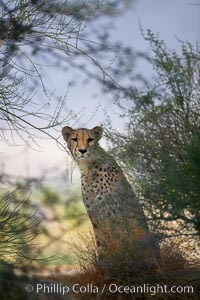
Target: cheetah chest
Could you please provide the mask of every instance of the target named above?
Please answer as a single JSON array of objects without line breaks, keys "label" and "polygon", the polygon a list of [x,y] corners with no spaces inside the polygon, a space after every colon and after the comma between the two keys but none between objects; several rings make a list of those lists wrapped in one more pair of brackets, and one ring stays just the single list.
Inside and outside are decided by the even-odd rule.
[{"label": "cheetah chest", "polygon": [[87,210],[90,211],[98,211],[96,210],[103,212],[103,211],[107,206],[111,204],[112,203],[109,203],[108,199],[112,198],[112,193],[116,190],[118,181],[117,173],[115,167],[111,166],[105,166],[107,167],[103,167],[95,168],[90,172],[86,174],[82,174],[81,178],[82,188],[83,199]]}]

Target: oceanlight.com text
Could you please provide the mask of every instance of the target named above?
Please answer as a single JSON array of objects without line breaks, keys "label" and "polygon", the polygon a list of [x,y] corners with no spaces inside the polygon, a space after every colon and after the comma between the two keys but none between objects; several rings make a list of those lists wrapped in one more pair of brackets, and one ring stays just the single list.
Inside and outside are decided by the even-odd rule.
[{"label": "oceanlight.com text", "polygon": [[118,285],[113,283],[111,284],[104,284],[103,286],[99,286],[91,284],[83,285],[77,284],[69,285],[64,285],[60,283],[38,283],[34,285],[28,284],[25,286],[25,290],[29,293],[33,292],[39,294],[39,293],[48,294],[60,294],[64,295],[70,293],[80,294],[89,293],[95,294],[108,292],[112,294],[148,294],[153,296],[157,294],[193,294],[194,290],[193,286],[172,286],[156,284],[156,285],[145,284],[139,285],[129,285],[131,286],[123,285]]}]

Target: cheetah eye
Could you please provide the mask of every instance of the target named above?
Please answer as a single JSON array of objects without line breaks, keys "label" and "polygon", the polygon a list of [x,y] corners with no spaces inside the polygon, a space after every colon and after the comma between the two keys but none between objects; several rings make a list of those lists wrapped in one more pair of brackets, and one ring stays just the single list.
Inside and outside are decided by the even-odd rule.
[{"label": "cheetah eye", "polygon": [[95,138],[90,138],[92,137],[88,138],[88,141],[89,143],[93,141],[94,139]]},{"label": "cheetah eye", "polygon": [[72,141],[77,142],[77,138],[71,138]]}]

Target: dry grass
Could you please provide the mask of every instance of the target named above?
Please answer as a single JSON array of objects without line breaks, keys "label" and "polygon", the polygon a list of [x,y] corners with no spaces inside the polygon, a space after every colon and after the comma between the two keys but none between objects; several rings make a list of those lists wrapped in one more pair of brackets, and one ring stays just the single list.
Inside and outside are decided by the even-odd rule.
[{"label": "dry grass", "polygon": [[[140,251],[131,251],[127,244],[124,248],[124,252],[113,255],[107,258],[103,265],[99,265],[96,254],[96,247],[94,238],[92,234],[84,235],[81,233],[78,240],[71,241],[67,246],[74,255],[76,263],[76,268],[72,274],[62,274],[60,269],[53,273],[42,277],[42,273],[38,276],[36,281],[40,280],[57,282],[65,284],[72,287],[75,283],[85,287],[89,284],[98,287],[99,293],[86,292],[73,295],[73,299],[90,300],[98,299],[103,300],[111,299],[115,300],[128,299],[140,299],[147,300],[151,299],[166,300],[176,299],[179,300],[198,300],[200,293],[200,266],[198,254],[191,256],[191,244],[182,239],[171,240],[167,239],[161,243],[161,248],[162,260],[160,263],[160,268],[156,270],[148,267],[147,263],[140,261],[143,259]],[[138,293],[110,293],[108,288],[111,284],[115,284],[121,286],[137,287],[146,285],[156,287],[157,285],[162,286],[167,285],[169,289],[172,286],[192,286],[194,289],[194,293],[183,293],[177,294],[163,293],[159,292],[154,295],[155,290],[149,289],[149,293],[144,294]],[[23,279],[23,277],[16,276],[12,279],[9,274],[9,277],[2,286],[1,296],[2,300],[13,299],[19,300],[26,299],[27,294],[24,291],[24,283],[27,283],[27,279]],[[7,295],[8,290],[5,284],[16,281],[12,289],[11,294]],[[103,286],[106,285],[106,290],[102,293]],[[34,299],[44,299],[38,296]],[[58,299],[62,299],[56,295],[54,296]],[[19,288],[23,285],[22,289]]]},{"label": "dry grass", "polygon": [[[159,269],[156,270],[148,267],[148,265],[144,262],[140,252],[139,251],[131,252],[129,248],[124,247],[124,252],[108,258],[103,266],[98,263],[95,248],[95,244],[93,236],[82,236],[82,246],[75,243],[71,245],[75,256],[78,257],[80,267],[71,278],[70,281],[85,286],[90,283],[94,286],[98,286],[100,292],[98,294],[94,293],[82,293],[77,294],[78,299],[88,300],[93,299],[114,299],[118,300],[123,299],[158,299],[162,300],[175,299],[190,299],[195,300],[199,299],[200,291],[200,264],[198,255],[194,256],[189,255],[191,252],[190,245],[183,240],[177,239],[172,241],[166,240],[161,243],[162,260]],[[107,287],[113,283],[119,286],[135,286],[147,284],[153,286],[161,285],[162,286],[166,285],[170,288],[172,286],[192,286],[195,291],[192,293],[179,293],[173,294],[157,292],[153,297],[150,293],[146,294],[130,294],[110,293],[107,288],[102,295],[101,291],[104,285]]]}]

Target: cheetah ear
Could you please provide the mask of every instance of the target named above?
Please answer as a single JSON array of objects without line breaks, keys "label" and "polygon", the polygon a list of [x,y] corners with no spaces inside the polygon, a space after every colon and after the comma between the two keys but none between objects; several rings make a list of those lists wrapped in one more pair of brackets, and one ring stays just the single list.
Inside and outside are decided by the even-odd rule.
[{"label": "cheetah ear", "polygon": [[66,126],[62,128],[62,134],[65,141],[67,141],[72,132],[73,131],[74,131],[71,127],[67,126]]},{"label": "cheetah ear", "polygon": [[92,132],[95,136],[98,142],[100,139],[101,139],[103,131],[103,128],[99,126],[97,126],[92,129],[91,130]]}]

